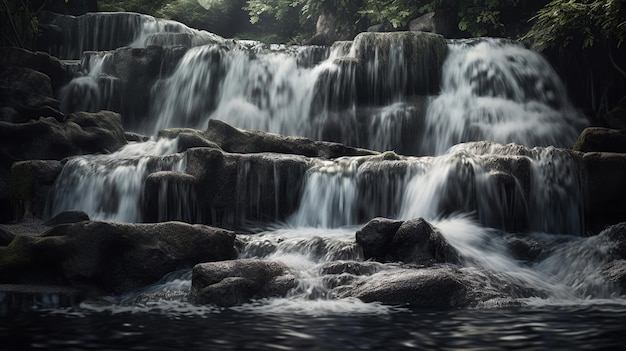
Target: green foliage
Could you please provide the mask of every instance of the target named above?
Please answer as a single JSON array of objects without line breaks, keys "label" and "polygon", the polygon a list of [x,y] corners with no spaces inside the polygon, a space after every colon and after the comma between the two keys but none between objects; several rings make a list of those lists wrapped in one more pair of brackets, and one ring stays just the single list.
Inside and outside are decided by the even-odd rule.
[{"label": "green foliage", "polygon": [[0,28],[1,32],[0,43],[1,46],[15,46],[25,48],[30,48],[34,47],[38,29],[38,24],[36,16],[36,10],[32,10],[28,1],[0,0]]},{"label": "green foliage", "polygon": [[409,21],[417,16],[420,12],[420,7],[424,8],[425,1],[405,0],[390,0],[386,1],[366,0],[364,8],[359,13],[365,16],[373,23],[378,23],[396,29],[398,29],[406,26]]},{"label": "green foliage", "polygon": [[543,8],[531,19],[534,23],[532,28],[523,39],[531,40],[535,48],[540,50],[550,47],[560,47],[564,48],[570,45],[580,46],[584,48],[592,47],[599,41],[615,41],[618,47],[622,44],[626,35],[626,2],[622,0],[553,0]]}]

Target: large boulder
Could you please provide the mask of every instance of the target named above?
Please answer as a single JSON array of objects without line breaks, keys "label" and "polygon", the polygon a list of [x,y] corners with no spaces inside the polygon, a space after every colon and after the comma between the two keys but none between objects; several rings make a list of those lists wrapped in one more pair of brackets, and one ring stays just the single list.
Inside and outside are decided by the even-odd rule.
[{"label": "large boulder", "polygon": [[389,305],[406,305],[414,307],[461,307],[469,305],[471,301],[468,295],[470,289],[469,283],[464,280],[462,274],[457,269],[444,266],[425,269],[399,269],[380,272],[369,277],[356,285],[353,290],[349,291],[348,295],[358,298],[365,302],[378,302]]},{"label": "large boulder", "polygon": [[191,299],[197,304],[212,304],[220,306],[232,306],[244,303],[254,299],[285,296],[289,291],[298,285],[294,275],[287,266],[279,262],[264,261],[256,259],[243,259],[231,261],[198,264],[193,268]]},{"label": "large boulder", "polygon": [[25,67],[42,73],[49,77],[51,86],[53,91],[57,91],[71,79],[71,74],[66,65],[56,57],[51,56],[47,53],[43,52],[33,52],[25,49],[14,47],[0,47],[0,66],[9,67]]},{"label": "large boulder", "polygon": [[126,141],[119,114],[108,111],[101,111],[96,113],[79,112],[68,116],[62,123],[51,117],[42,117],[37,120],[32,120],[26,123],[16,123],[0,122],[0,165],[8,168],[14,161],[44,159],[59,160],[69,156],[81,154],[114,152],[126,144]]},{"label": "large boulder", "polygon": [[54,227],[41,237],[19,235],[6,247],[0,247],[0,283],[39,284],[52,284],[69,285],[85,289],[91,293],[118,293],[139,288],[157,281],[167,273],[177,270],[190,268],[201,262],[233,259],[237,256],[233,245],[235,237],[234,233],[221,229],[198,225],[191,225],[178,222],[171,222],[155,224],[134,224],[89,221]]},{"label": "large boulder", "polygon": [[404,222],[402,221],[383,218],[374,218],[367,223],[363,228],[356,232],[356,242],[361,246],[363,253],[365,259],[373,259],[379,261],[385,261],[391,250],[391,243],[397,231]]},{"label": "large boulder", "polygon": [[574,151],[589,152],[605,152],[626,153],[626,130],[617,130],[599,127],[588,127],[580,134],[576,143],[573,148]]},{"label": "large boulder", "polygon": [[16,123],[22,123],[32,119],[36,119],[42,116],[46,117],[51,116],[59,120],[63,120],[63,116],[59,111],[60,108],[59,101],[53,98],[53,93],[50,79],[47,75],[29,68],[21,67],[8,67],[4,69],[0,69],[0,121],[4,121]]},{"label": "large boulder", "polygon": [[32,215],[36,217],[43,217],[48,193],[62,169],[62,162],[53,160],[28,160],[15,162],[11,168],[11,195],[13,214],[14,220],[20,220],[26,215]]},{"label": "large boulder", "polygon": [[460,34],[456,22],[455,23],[456,16],[452,16],[445,14],[445,11],[437,11],[435,12],[428,12],[419,17],[414,19],[409,22],[408,27],[409,31],[416,32],[428,32],[442,35],[447,38],[457,38]]},{"label": "large boulder", "polygon": [[208,139],[221,147],[224,151],[236,153],[259,153],[268,152],[299,155],[310,157],[337,158],[344,156],[355,156],[372,155],[376,153],[368,150],[350,147],[337,143],[315,141],[302,137],[285,136],[261,131],[250,131],[237,128],[219,120],[211,119],[205,133]]},{"label": "large boulder", "polygon": [[380,261],[398,261],[423,265],[431,265],[437,263],[459,263],[459,256],[455,249],[450,245],[439,231],[422,218],[405,221],[397,221],[381,218],[375,218],[369,222],[360,230],[356,234],[356,241],[363,249],[364,259],[374,259]]}]

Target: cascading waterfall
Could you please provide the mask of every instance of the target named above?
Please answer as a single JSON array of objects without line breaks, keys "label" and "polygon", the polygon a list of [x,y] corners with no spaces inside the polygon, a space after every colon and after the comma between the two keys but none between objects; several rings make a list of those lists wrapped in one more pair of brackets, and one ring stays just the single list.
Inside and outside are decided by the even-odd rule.
[{"label": "cascading waterfall", "polygon": [[[399,263],[363,262],[363,254],[353,240],[355,231],[369,220],[377,216],[406,220],[422,217],[431,222],[458,251],[469,276],[479,277],[482,269],[496,272],[538,292],[537,300],[561,302],[587,298],[612,298],[616,291],[596,273],[606,262],[607,243],[595,238],[585,238],[583,183],[576,154],[556,148],[571,146],[585,120],[567,99],[566,91],[555,72],[541,56],[516,43],[495,39],[449,42],[440,93],[432,96],[414,93],[404,44],[392,41],[387,51],[376,49],[367,62],[359,62],[355,47],[365,43],[337,42],[332,48],[267,46],[254,42],[212,42],[192,41],[176,23],[143,18],[126,45],[179,44],[190,47],[169,76],[161,77],[152,88],[146,132],[155,135],[164,128],[181,127],[204,129],[209,119],[220,119],[239,127],[341,142],[382,151],[395,150],[410,157],[386,151],[377,156],[348,157],[332,160],[310,159],[297,209],[283,223],[266,223],[263,232],[241,237],[240,257],[282,262],[298,273],[298,286],[288,297],[247,305],[241,309],[300,311],[308,308],[305,300],[321,309],[373,311],[381,306],[341,298],[343,289],[373,274],[398,269]],[[76,157],[67,162],[50,197],[48,215],[71,209],[82,209],[94,219],[142,222],[141,201],[147,176],[158,171],[186,172],[186,157],[178,152],[177,140],[161,139],[129,146],[111,155]],[[179,297],[189,288],[190,272],[181,272],[158,284],[122,298],[123,304],[168,291]],[[81,79],[87,87],[83,95],[98,89],[98,106],[106,106],[97,78],[106,72],[110,54],[91,54],[82,62],[86,72]],[[534,240],[546,248],[544,256],[532,265],[512,257],[506,243],[513,237]],[[201,218],[202,214],[186,214],[196,203],[173,203],[159,197],[158,220]],[[252,169],[241,166],[234,182],[244,198],[251,199],[260,194],[249,179]],[[158,195],[192,191],[178,185],[162,184]],[[279,218],[279,193],[275,193],[275,218]],[[234,217],[238,217],[245,209],[233,209]],[[258,204],[249,204],[251,210],[260,211]],[[383,57],[387,66],[380,67]]]}]

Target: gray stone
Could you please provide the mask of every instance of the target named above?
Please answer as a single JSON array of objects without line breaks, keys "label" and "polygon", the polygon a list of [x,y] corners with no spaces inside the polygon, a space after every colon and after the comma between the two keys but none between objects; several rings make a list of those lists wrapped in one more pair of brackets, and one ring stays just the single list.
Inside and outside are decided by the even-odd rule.
[{"label": "gray stone", "polygon": [[208,139],[221,147],[224,151],[238,153],[257,153],[268,152],[299,155],[311,157],[337,158],[344,156],[352,156],[373,155],[375,152],[368,150],[349,147],[342,144],[327,142],[314,141],[303,137],[282,136],[277,134],[259,131],[249,131],[237,128],[219,120],[211,119],[209,121],[208,128],[205,133]]},{"label": "gray stone", "polygon": [[235,236],[232,232],[217,228],[173,222],[154,224],[135,224],[100,222],[95,221],[61,225],[51,228],[43,237],[18,236],[6,247],[0,247],[0,283],[57,284],[84,289],[90,293],[118,293],[139,288],[158,281],[161,277],[170,272],[191,267],[201,262],[232,259],[236,256],[233,244]]},{"label": "gray stone", "polygon": [[626,153],[626,130],[619,130],[597,127],[589,127],[584,129],[573,148],[574,151],[589,152],[605,152]]},{"label": "gray stone", "polygon": [[194,302],[200,304],[214,304],[220,306],[232,306],[244,303],[254,299],[285,296],[289,291],[297,286],[295,278],[287,266],[279,262],[272,262],[253,259],[242,259],[229,261],[198,264],[193,268],[191,297]]},{"label": "gray stone", "polygon": [[365,302],[378,302],[389,305],[396,305],[416,307],[459,307],[468,306],[471,301],[468,297],[468,283],[463,280],[461,273],[450,267],[436,267],[427,269],[400,269],[389,271],[385,271],[375,274],[358,284],[349,294],[360,299]]}]

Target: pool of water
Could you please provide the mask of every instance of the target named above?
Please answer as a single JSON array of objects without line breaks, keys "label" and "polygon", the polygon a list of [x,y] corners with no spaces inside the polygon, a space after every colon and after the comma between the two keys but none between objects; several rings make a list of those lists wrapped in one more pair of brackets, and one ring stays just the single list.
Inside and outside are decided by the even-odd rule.
[{"label": "pool of water", "polygon": [[404,349],[431,350],[499,350],[503,349],[534,350],[610,350],[625,349],[626,307],[613,305],[594,305],[582,307],[544,307],[496,309],[413,310],[403,309],[372,313],[342,313],[319,315],[307,315],[283,313],[255,313],[226,309],[217,309],[197,314],[180,314],[127,311],[96,311],[77,308],[8,313],[0,318],[0,349],[5,350],[252,350],[381,350]]}]

